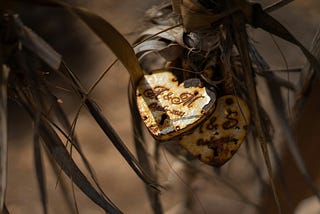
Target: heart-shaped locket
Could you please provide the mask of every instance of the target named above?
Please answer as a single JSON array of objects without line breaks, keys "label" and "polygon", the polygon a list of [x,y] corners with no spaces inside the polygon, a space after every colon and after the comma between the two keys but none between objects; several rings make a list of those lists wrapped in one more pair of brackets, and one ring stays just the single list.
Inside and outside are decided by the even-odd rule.
[{"label": "heart-shaped locket", "polygon": [[250,120],[250,113],[246,103],[238,97],[230,95],[227,95],[219,98],[215,109],[211,116],[191,133],[183,136],[179,141],[180,144],[195,157],[207,164],[219,167],[232,158],[232,157],[238,149],[246,137],[248,127]]},{"label": "heart-shaped locket", "polygon": [[139,82],[136,90],[137,100],[137,105],[142,119],[153,136],[158,140],[169,140],[193,128],[202,121],[213,111],[216,98],[214,92],[204,87],[199,79],[189,79],[180,84],[179,84],[177,79],[170,71],[155,71],[147,75]]}]

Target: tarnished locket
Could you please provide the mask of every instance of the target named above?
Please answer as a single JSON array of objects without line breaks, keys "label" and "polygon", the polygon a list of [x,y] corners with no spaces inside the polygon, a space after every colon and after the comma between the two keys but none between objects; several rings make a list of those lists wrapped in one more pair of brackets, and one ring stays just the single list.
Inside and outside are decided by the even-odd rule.
[{"label": "tarnished locket", "polygon": [[[136,99],[141,118],[152,136],[158,141],[176,141],[194,157],[207,164],[218,167],[230,160],[245,139],[250,121],[250,114],[247,104],[239,97],[234,95],[233,81],[220,59],[221,53],[219,47],[221,31],[202,31],[185,33],[181,26],[162,32],[150,39],[144,41],[144,39],[169,27],[165,25],[160,25],[149,29],[143,33],[139,43],[135,49],[136,54],[146,73],[138,83],[136,89]],[[159,67],[149,69],[151,64],[155,64],[161,61]],[[207,39],[201,41],[201,37]],[[220,80],[216,81],[218,75]]]},{"label": "tarnished locket", "polygon": [[144,76],[144,78],[139,83],[137,91],[137,103],[142,118],[152,135],[158,140],[169,140],[190,130],[203,121],[212,111],[216,100],[215,93],[204,87],[199,79],[189,79],[180,84],[179,85],[178,80],[170,71],[157,71]]}]

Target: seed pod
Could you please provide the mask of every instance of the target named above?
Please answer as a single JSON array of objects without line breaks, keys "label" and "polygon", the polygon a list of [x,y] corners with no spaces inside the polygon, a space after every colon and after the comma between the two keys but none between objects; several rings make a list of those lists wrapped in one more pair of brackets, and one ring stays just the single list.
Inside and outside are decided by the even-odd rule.
[{"label": "seed pod", "polygon": [[179,142],[186,150],[203,162],[210,165],[220,167],[230,159],[236,152],[246,137],[248,127],[250,120],[250,112],[245,102],[238,97],[229,95],[218,98],[216,108],[210,117],[196,128],[191,134],[184,135]]}]

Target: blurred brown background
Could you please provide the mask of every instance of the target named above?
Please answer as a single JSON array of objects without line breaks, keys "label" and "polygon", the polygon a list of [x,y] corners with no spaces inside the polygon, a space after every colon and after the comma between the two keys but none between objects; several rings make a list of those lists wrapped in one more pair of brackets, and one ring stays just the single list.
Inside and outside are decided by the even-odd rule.
[{"label": "blurred brown background", "polygon": [[[84,108],[76,129],[85,154],[94,168],[102,187],[114,203],[125,213],[152,213],[150,209],[143,184],[133,172],[104,135]],[[34,8],[33,17],[27,17],[25,22],[30,24],[42,36],[49,38],[50,42],[58,51],[64,55],[68,64],[79,76],[84,85],[89,88],[99,76],[115,58],[104,44],[91,33],[88,28],[81,23],[55,9],[51,11],[46,20],[40,20],[36,18],[37,14],[45,13],[42,8]],[[245,203],[221,181],[215,177],[197,176],[191,186],[186,185],[182,165],[162,149],[160,155],[162,159],[159,172],[161,184],[167,188],[162,190],[164,209],[170,213],[186,213],[180,207],[186,195],[191,195],[194,201],[196,213],[255,213],[253,206]],[[9,111],[10,127],[8,190],[7,205],[11,213],[42,213],[32,156],[32,135],[31,131],[32,124],[24,112],[13,105]],[[121,137],[134,152],[130,122],[129,105],[127,101],[127,87],[129,75],[118,62],[109,73],[100,83],[92,95]],[[89,8],[105,18],[111,23],[132,42],[144,28],[143,18],[145,11],[153,5],[160,2],[159,0],[124,0],[120,1],[108,0],[82,1],[78,3]],[[308,48],[320,22],[320,0],[297,0],[272,14],[292,32]],[[243,145],[237,155],[222,170],[225,179],[234,185],[252,201],[258,202],[261,182],[257,180],[253,171],[247,167],[246,149]],[[59,185],[55,186],[60,179],[55,176],[50,166],[46,164],[47,181],[49,208],[49,213],[72,213],[67,207]],[[274,69],[285,67],[282,59],[269,34],[258,30],[254,30],[250,33],[257,42],[257,46]],[[303,132],[309,145],[319,143],[320,133],[318,128],[320,123],[319,118],[312,118],[319,113],[320,102],[311,102],[308,120],[304,122],[307,128]],[[290,67],[302,66],[306,61],[300,51],[289,44],[276,39],[280,43]],[[77,201],[80,213],[102,213],[104,212],[75,188]],[[63,90],[59,92],[72,120],[78,107],[79,103]],[[200,169],[212,174],[212,170],[203,164],[197,164]],[[319,159],[314,161],[310,170],[315,171],[319,165]],[[273,1],[263,1],[265,6]],[[67,180],[67,185],[71,187],[71,182]],[[28,4],[23,11],[27,12]],[[149,138],[150,144],[154,142]]]}]

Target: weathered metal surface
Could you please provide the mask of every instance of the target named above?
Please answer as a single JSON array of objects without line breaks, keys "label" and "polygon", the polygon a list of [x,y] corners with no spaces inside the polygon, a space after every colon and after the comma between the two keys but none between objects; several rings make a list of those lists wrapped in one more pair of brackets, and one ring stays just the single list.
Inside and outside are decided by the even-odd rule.
[{"label": "weathered metal surface", "polygon": [[168,140],[185,132],[193,128],[202,121],[213,111],[216,98],[215,93],[205,88],[199,79],[189,79],[180,84],[179,84],[177,79],[171,72],[165,71],[157,71],[145,76],[139,83],[136,91],[137,99],[137,103],[140,114],[145,124],[153,136],[158,140]]},{"label": "weathered metal surface", "polygon": [[194,156],[201,160],[203,162],[215,166],[221,166],[230,159],[231,159],[246,137],[248,127],[250,120],[250,112],[245,102],[238,97],[229,95],[218,98],[216,108],[208,120],[205,121],[190,134],[184,135],[179,141],[182,146]]}]

